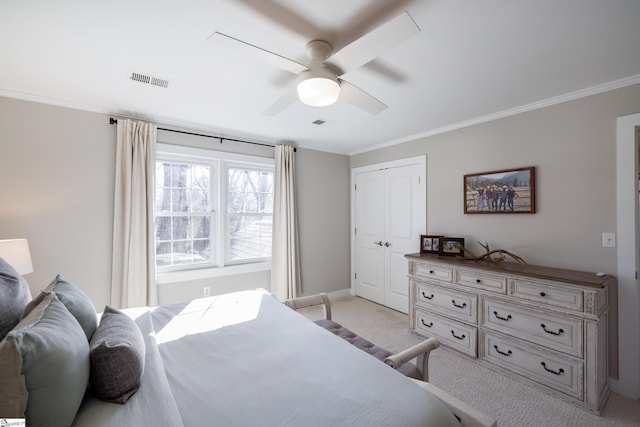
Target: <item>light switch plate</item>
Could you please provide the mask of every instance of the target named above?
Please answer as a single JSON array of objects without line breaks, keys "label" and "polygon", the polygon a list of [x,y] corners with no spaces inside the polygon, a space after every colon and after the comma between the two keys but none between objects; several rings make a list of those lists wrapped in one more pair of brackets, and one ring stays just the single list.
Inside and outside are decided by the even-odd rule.
[{"label": "light switch plate", "polygon": [[602,246],[605,247],[616,247],[616,234],[614,233],[602,233]]}]

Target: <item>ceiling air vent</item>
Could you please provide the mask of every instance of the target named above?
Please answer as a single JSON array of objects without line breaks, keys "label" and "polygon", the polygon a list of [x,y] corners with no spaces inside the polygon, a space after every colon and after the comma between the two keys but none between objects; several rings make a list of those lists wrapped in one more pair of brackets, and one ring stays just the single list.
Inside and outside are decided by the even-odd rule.
[{"label": "ceiling air vent", "polygon": [[152,85],[167,88],[170,81],[164,79],[140,73],[132,72],[130,78],[131,80],[143,83]]}]

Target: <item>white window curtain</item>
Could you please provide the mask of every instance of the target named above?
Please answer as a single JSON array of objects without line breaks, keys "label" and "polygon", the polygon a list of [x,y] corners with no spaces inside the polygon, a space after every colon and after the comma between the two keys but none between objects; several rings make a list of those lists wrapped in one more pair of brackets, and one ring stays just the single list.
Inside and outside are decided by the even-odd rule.
[{"label": "white window curtain", "polygon": [[299,257],[298,230],[296,200],[295,169],[295,162],[294,147],[290,146],[278,145],[275,149],[274,206],[273,218],[271,288],[271,292],[281,301],[299,296],[301,292],[301,279]]},{"label": "white window curtain", "polygon": [[119,119],[117,125],[117,142],[114,211],[114,225],[112,271],[111,304],[115,307],[123,308],[150,305],[157,305],[157,293],[155,277],[155,254],[153,209],[154,197],[155,154],[157,135],[157,127],[150,123]]}]

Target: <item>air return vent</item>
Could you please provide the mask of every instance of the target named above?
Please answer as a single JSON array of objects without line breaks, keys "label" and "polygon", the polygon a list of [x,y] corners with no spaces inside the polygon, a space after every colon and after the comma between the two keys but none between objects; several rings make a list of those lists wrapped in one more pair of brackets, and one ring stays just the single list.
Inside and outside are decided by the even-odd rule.
[{"label": "air return vent", "polygon": [[143,83],[161,87],[168,88],[169,81],[164,79],[140,73],[132,72],[130,78],[132,80]]}]

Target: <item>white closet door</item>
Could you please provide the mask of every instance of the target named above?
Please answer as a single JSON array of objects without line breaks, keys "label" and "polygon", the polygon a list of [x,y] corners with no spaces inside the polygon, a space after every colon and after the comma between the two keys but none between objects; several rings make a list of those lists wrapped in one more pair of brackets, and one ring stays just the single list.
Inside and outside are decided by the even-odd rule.
[{"label": "white closet door", "polygon": [[404,254],[419,252],[419,236],[423,233],[426,216],[425,206],[426,194],[423,177],[424,171],[420,165],[412,165],[385,170],[386,178],[385,237],[385,286],[384,305],[408,314],[408,298],[407,261]]},{"label": "white closet door", "polygon": [[365,298],[381,304],[384,304],[384,248],[384,209],[385,205],[384,176],[383,171],[373,171],[356,174],[356,233],[355,237],[356,263],[358,267],[356,273],[356,294]]},{"label": "white closet door", "polygon": [[407,159],[406,163],[396,162],[390,165],[385,164],[379,169],[354,172],[355,189],[353,209],[355,226],[354,235],[354,285],[356,295],[363,297],[405,313],[408,313],[408,296],[407,261],[403,255],[419,251],[419,236],[426,233],[426,168],[424,160]]}]

